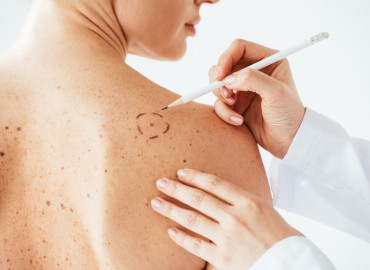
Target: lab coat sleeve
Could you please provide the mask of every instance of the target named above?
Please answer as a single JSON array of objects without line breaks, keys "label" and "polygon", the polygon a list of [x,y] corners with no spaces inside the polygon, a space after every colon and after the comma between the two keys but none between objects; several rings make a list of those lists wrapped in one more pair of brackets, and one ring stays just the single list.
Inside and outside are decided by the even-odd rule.
[{"label": "lab coat sleeve", "polygon": [[344,129],[337,123],[307,108],[303,121],[286,155],[283,160],[273,159],[270,169],[270,181],[273,194],[274,205],[285,210],[308,217],[322,223],[350,234],[370,243],[370,142],[350,137]]},{"label": "lab coat sleeve", "polygon": [[313,243],[306,238],[301,236],[291,236],[276,243],[259,258],[249,270],[287,270],[291,269],[308,270],[335,270],[335,268],[331,262],[327,258]]}]

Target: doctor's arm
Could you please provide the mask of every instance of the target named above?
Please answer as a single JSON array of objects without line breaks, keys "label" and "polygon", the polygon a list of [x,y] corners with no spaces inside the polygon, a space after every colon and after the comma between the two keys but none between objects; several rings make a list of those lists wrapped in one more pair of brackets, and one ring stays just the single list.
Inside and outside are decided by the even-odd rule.
[{"label": "doctor's arm", "polygon": [[283,160],[274,159],[270,169],[271,186],[274,194],[274,204],[278,207],[310,218],[353,235],[370,243],[370,142],[350,137],[343,127],[334,121],[311,110],[307,109],[302,123],[286,155]]}]

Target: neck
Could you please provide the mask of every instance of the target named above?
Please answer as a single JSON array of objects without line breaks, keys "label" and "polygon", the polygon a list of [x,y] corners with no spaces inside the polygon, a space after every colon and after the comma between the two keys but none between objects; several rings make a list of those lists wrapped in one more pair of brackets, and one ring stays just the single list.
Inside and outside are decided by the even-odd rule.
[{"label": "neck", "polygon": [[111,0],[91,1],[85,0],[81,1],[45,0],[34,0],[30,14],[25,27],[17,43],[16,47],[21,47],[23,51],[28,51],[34,53],[38,51],[43,52],[53,50],[68,50],[69,53],[75,52],[77,53],[90,54],[94,56],[112,57],[117,59],[117,56],[124,61],[126,57],[127,47],[126,39],[115,14]]}]

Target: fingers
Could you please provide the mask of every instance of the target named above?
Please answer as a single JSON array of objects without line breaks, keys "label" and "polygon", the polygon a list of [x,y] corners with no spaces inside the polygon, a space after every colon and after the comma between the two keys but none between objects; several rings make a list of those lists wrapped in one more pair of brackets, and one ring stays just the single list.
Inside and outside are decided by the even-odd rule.
[{"label": "fingers", "polygon": [[182,231],[178,229],[171,228],[167,230],[171,239],[178,245],[196,256],[197,256],[208,262],[213,263],[217,257],[217,246],[214,244],[195,237],[189,235]]},{"label": "fingers", "polygon": [[244,120],[242,116],[236,112],[222,101],[218,99],[215,103],[214,106],[215,111],[218,116],[224,121],[230,124],[238,126],[242,125]]},{"label": "fingers", "polygon": [[222,79],[226,76],[230,74],[234,71],[243,68],[261,60],[277,52],[277,51],[249,41],[238,39],[234,40],[227,50],[220,57],[217,65],[220,70],[218,79]]},{"label": "fingers", "polygon": [[184,209],[180,207],[161,198],[157,197],[151,201],[151,203],[153,210],[170,219],[188,229],[213,241],[217,240],[218,233],[217,233],[219,225],[215,222],[207,218],[200,214],[193,211]]},{"label": "fingers", "polygon": [[181,169],[177,173],[180,180],[184,183],[208,192],[209,193],[219,198],[232,205],[236,205],[240,201],[242,200],[245,192],[244,190],[214,175],[203,173],[195,170],[189,169]]},{"label": "fingers", "polygon": [[228,211],[228,205],[216,198],[212,196],[201,190],[190,187],[178,182],[167,179],[161,179],[157,181],[157,185],[158,189],[167,195],[180,201],[210,217],[217,221],[219,221],[224,215],[224,213]]},{"label": "fingers", "polygon": [[[233,91],[226,88],[227,87],[222,87],[221,89],[217,89],[212,92],[220,99],[231,106],[235,103],[236,99],[236,95]],[[220,71],[219,67],[217,66],[212,66],[210,70],[209,71],[209,81],[212,82],[219,79]]]},{"label": "fingers", "polygon": [[248,91],[256,93],[260,95],[263,100],[267,100],[276,97],[281,96],[285,88],[284,84],[277,80],[259,71],[251,69],[244,69],[229,76],[224,79],[225,86],[229,88],[235,89],[239,91]]}]

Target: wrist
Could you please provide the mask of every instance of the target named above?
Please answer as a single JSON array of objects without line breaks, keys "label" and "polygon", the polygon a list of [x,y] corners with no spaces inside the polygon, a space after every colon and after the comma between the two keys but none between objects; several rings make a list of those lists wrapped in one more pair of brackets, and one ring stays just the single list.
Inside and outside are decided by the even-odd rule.
[{"label": "wrist", "polygon": [[280,159],[283,159],[286,155],[288,153],[290,146],[291,148],[292,143],[298,132],[301,126],[306,112],[306,108],[302,105],[300,111],[297,115],[297,118],[292,127],[288,137],[285,143],[283,143],[281,148],[282,148],[279,154],[279,156],[274,156]]}]

